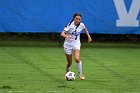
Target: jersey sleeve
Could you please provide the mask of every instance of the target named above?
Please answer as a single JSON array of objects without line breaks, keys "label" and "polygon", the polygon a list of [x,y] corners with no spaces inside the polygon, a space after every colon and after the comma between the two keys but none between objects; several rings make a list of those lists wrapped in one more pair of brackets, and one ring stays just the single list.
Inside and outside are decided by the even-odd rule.
[{"label": "jersey sleeve", "polygon": [[86,25],[85,27],[84,23],[81,23],[82,28],[85,29],[86,29]]}]

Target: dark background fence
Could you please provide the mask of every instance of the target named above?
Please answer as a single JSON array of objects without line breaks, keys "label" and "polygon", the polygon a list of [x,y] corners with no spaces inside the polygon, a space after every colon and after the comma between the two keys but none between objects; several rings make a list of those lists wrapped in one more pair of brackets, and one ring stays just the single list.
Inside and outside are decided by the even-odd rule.
[{"label": "dark background fence", "polygon": [[[16,40],[23,41],[54,41],[54,42],[58,41],[62,41],[65,39],[61,37],[60,34],[61,33],[10,33],[4,32],[6,33],[0,33],[0,38],[1,42],[3,40],[9,41],[13,40],[12,41]],[[134,34],[90,34],[94,42],[140,42],[140,35]],[[86,42],[87,41],[87,37],[86,34],[81,34],[81,40],[82,42]]]}]

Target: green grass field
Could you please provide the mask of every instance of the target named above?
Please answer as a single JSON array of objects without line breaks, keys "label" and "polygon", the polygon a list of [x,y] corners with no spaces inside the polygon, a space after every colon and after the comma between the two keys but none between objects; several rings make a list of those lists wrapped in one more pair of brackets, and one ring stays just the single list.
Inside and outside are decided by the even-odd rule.
[{"label": "green grass field", "polygon": [[77,73],[76,64],[73,59],[71,70],[75,72],[77,76],[75,81],[66,81],[63,79],[64,77],[66,61],[64,53],[62,48],[55,47],[49,46],[45,46],[48,44],[38,43],[37,44],[31,43],[26,44],[22,43],[17,43],[11,44],[7,42],[0,44],[0,93],[140,93],[140,44],[102,44],[94,43],[86,47],[86,43],[81,49],[81,59],[83,63],[83,72],[86,78],[85,82],[80,80]]}]

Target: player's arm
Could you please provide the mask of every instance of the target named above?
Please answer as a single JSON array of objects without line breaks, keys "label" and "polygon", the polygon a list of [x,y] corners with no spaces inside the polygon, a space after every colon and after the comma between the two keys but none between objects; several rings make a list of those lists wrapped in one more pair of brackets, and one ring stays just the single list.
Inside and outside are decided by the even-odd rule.
[{"label": "player's arm", "polygon": [[71,38],[71,36],[66,34],[66,33],[65,29],[61,34],[61,37],[65,38],[66,40],[70,40]]},{"label": "player's arm", "polygon": [[89,44],[92,40],[92,39],[89,33],[88,32],[88,31],[85,27],[84,31],[86,34],[88,38],[88,42]]},{"label": "player's arm", "polygon": [[65,30],[61,32],[61,37],[66,38],[67,34],[66,36],[66,31]]}]

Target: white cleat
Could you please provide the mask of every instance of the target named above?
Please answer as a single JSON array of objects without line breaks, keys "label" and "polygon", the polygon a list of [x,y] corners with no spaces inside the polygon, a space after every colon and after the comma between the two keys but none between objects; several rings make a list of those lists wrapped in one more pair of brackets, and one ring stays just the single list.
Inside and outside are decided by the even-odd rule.
[{"label": "white cleat", "polygon": [[85,80],[85,77],[83,75],[79,75],[80,80]]}]

